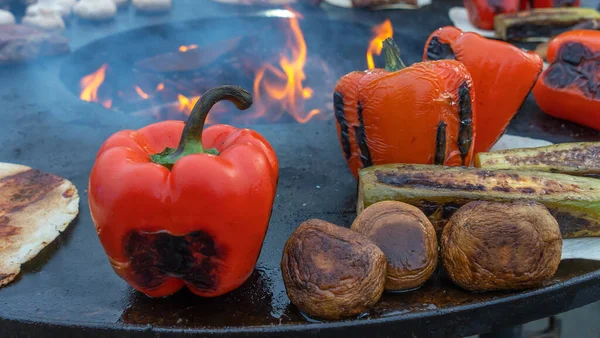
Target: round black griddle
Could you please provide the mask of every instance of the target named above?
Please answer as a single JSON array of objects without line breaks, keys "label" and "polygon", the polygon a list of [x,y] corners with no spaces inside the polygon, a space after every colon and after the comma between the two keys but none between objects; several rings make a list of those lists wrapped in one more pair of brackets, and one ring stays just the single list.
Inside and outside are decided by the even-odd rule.
[{"label": "round black griddle", "polygon": [[[156,120],[106,109],[100,105],[79,101],[74,80],[103,62],[123,62],[123,70],[155,42],[154,51],[160,52],[194,37],[189,33],[211,27],[215,29],[245,25],[256,28],[272,22],[263,14],[249,14],[238,8],[207,4],[199,15],[194,1],[181,1],[167,17],[137,17],[130,12],[120,12],[115,21],[99,25],[71,22],[71,39],[76,50],[73,54],[26,65],[0,68],[2,112],[0,116],[0,161],[27,165],[65,177],[77,186],[81,199],[79,216],[60,237],[32,261],[26,264],[17,280],[0,290],[0,337],[89,337],[112,336],[126,337],[222,336],[345,336],[349,337],[380,336],[450,337],[476,334],[541,318],[600,300],[600,261],[563,261],[554,279],[545,287],[522,292],[474,294],[457,289],[440,270],[420,289],[406,293],[386,294],[371,312],[361,317],[337,322],[318,322],[305,317],[288,301],[278,268],[283,245],[296,226],[308,218],[319,218],[348,227],[355,216],[356,183],[347,168],[338,144],[332,117],[301,124],[295,122],[251,125],[272,143],[280,160],[280,180],[270,227],[255,272],[243,286],[228,295],[212,299],[199,298],[185,290],[165,299],[151,299],[135,291],[113,273],[96,235],[87,204],[87,180],[96,152],[104,140],[118,130],[139,128]],[[340,10],[327,7],[320,11],[305,10],[301,23],[309,46],[325,42],[321,32],[330,33],[330,46],[323,45],[322,59],[332,58],[342,74],[363,66],[365,42],[370,36],[369,27],[390,17],[395,27],[395,35],[407,63],[418,62],[423,42],[431,30],[448,23],[446,5],[435,5],[418,11],[370,12]],[[509,128],[508,133],[560,142],[576,140],[598,140],[598,132],[544,116],[530,96]],[[222,10],[244,18],[214,18]],[[324,107],[326,114],[332,114],[331,107]],[[356,32],[348,37],[348,28]],[[136,30],[129,28],[150,25]]]}]

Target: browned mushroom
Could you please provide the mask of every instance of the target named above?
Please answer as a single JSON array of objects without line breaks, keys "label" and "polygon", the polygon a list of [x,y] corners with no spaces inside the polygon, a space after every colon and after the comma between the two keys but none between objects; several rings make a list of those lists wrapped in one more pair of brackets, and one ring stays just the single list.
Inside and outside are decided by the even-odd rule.
[{"label": "browned mushroom", "polygon": [[363,235],[348,229],[321,220],[311,219],[301,224],[286,242],[281,263],[282,275],[288,296],[293,304],[310,316],[325,319],[338,319],[357,315],[366,312],[379,300],[384,290],[386,263],[384,253],[371,241]]},{"label": "browned mushroom", "polygon": [[387,263],[387,272],[385,289],[389,291],[409,290],[419,287],[428,280],[436,268],[438,260],[438,244],[435,229],[423,212],[414,206],[405,203],[394,201],[383,201],[371,205],[358,216],[353,223],[351,229],[368,236],[385,254]]},{"label": "browned mushroom", "polygon": [[441,247],[444,266],[452,281],[462,288],[473,291],[508,290],[517,290],[539,286],[548,281],[555,273],[561,260],[562,240],[557,222],[543,204],[532,201],[518,201],[507,204],[478,201],[466,204],[453,215],[444,229],[441,240]]}]

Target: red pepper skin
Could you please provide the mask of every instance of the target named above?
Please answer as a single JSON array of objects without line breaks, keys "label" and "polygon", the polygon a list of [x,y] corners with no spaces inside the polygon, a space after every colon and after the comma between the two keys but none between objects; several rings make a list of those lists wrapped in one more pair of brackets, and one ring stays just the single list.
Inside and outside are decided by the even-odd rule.
[{"label": "red pepper skin", "polygon": [[543,68],[543,62],[540,56],[532,51],[526,52],[506,42],[488,39],[476,33],[470,32],[463,32],[454,26],[447,26],[434,31],[428,39],[425,45],[423,57],[424,61],[433,60],[454,59],[465,65],[471,75],[476,98],[477,126],[477,136],[474,147],[474,153],[485,152],[489,151],[505,131],[508,125],[527,97]]},{"label": "red pepper skin", "polygon": [[[220,154],[197,153],[183,156],[175,162],[171,169],[153,162],[150,157],[168,147],[173,148],[179,144],[185,124],[180,121],[166,121],[149,125],[141,129],[120,131],[107,139],[100,149],[90,175],[88,192],[90,211],[101,243],[115,272],[136,289],[152,297],[162,297],[172,294],[187,285],[194,294],[207,297],[219,296],[235,289],[246,281],[254,269],[268,227],[278,179],[278,163],[275,153],[267,141],[255,131],[224,125],[215,125],[204,130],[201,139],[206,148],[216,147]],[[185,244],[189,255],[178,263],[186,262],[189,274],[177,275],[175,265],[162,266],[149,258],[171,262],[171,257],[161,257],[141,246],[134,249],[130,247],[133,234],[141,238],[153,238],[173,236],[189,236],[195,232],[203,240],[194,242],[196,247]]]},{"label": "red pepper skin", "polygon": [[580,0],[521,0],[521,4],[520,9],[522,10],[526,10],[534,8],[542,8],[565,7],[580,7]]},{"label": "red pepper skin", "polygon": [[600,93],[596,92],[597,80],[600,76],[600,69],[596,66],[600,61],[600,31],[590,30],[574,30],[560,34],[550,41],[548,46],[547,59],[550,65],[541,75],[533,90],[533,94],[539,107],[548,115],[600,130]]},{"label": "red pepper skin", "polygon": [[494,30],[494,19],[495,15],[503,13],[515,13],[519,10],[520,4],[520,0],[463,0],[463,4],[467,11],[470,22],[475,26],[481,29],[488,30]]},{"label": "red pepper skin", "polygon": [[448,60],[429,62],[420,62],[406,67],[402,62],[396,45],[391,38],[384,41],[383,51],[386,56],[386,69],[377,68],[367,71],[355,71],[347,74],[339,79],[334,90],[334,111],[339,143],[351,173],[357,178],[360,169],[373,165],[392,163],[433,164],[452,166],[471,166],[474,157],[473,145],[476,135],[476,112],[474,108],[476,101],[471,77],[465,66],[456,61]]}]

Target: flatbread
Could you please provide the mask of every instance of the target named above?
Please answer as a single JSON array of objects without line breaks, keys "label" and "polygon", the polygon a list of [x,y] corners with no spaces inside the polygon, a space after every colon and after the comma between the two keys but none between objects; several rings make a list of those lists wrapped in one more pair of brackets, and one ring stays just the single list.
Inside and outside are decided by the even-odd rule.
[{"label": "flatbread", "polygon": [[76,187],[66,179],[25,166],[0,162],[0,287],[12,282],[20,271],[21,265],[33,258],[45,247],[53,241],[71,222],[77,216],[79,209],[79,196]]}]

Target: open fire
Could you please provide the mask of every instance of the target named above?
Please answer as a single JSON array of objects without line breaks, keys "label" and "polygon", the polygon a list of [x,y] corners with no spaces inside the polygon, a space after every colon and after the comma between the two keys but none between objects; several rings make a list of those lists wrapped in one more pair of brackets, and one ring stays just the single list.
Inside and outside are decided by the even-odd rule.
[{"label": "open fire", "polygon": [[390,20],[388,19],[381,24],[376,26],[372,29],[375,36],[371,41],[368,48],[366,56],[368,69],[375,69],[375,64],[373,54],[380,55],[382,51],[383,47],[383,42],[388,38],[393,38],[393,28]]},{"label": "open fire", "polygon": [[[284,37],[281,50],[270,57],[249,54],[252,60],[241,59],[232,52],[246,36],[231,39],[219,44],[219,47],[194,44],[181,45],[174,51],[149,58],[155,63],[160,60],[167,75],[150,72],[137,71],[130,88],[114,88],[111,79],[117,74],[111,74],[111,64],[104,64],[80,80],[80,99],[90,102],[97,102],[105,107],[141,116],[152,116],[158,119],[185,119],[202,93],[213,86],[229,82],[219,78],[225,70],[211,69],[207,66],[216,60],[225,60],[230,52],[233,56],[226,60],[241,73],[248,75],[248,84],[238,84],[252,90],[254,103],[251,109],[243,113],[230,113],[232,108],[223,103],[215,105],[207,122],[214,123],[233,120],[237,122],[249,123],[258,122],[295,121],[299,123],[306,123],[314,119],[329,119],[331,114],[325,112],[330,110],[332,96],[330,92],[337,75],[329,77],[326,91],[320,87],[316,90],[307,83],[324,83],[323,74],[328,74],[329,70],[328,66],[318,55],[318,51],[312,53],[308,48],[300,23],[302,17],[298,13],[288,10],[281,32]],[[372,28],[373,34],[372,39],[368,44],[366,57],[368,69],[375,68],[374,55],[381,55],[382,41],[394,34],[390,20],[386,21]],[[182,66],[170,66],[175,62],[164,62],[168,60],[181,60]],[[226,62],[223,66],[214,68],[229,68]],[[187,66],[196,62],[198,66]]]}]

